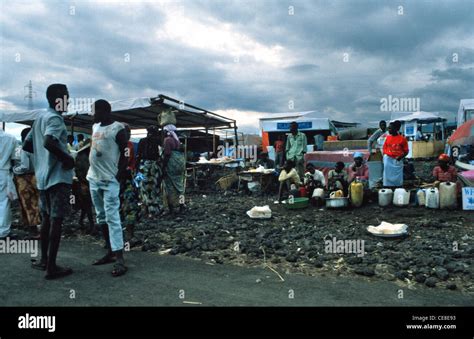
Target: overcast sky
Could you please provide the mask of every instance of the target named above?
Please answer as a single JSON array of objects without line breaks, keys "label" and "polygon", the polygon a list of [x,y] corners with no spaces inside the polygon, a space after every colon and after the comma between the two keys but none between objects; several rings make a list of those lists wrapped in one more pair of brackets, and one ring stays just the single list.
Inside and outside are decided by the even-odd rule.
[{"label": "overcast sky", "polygon": [[453,119],[461,98],[474,98],[474,1],[274,1],[210,1],[6,1],[0,0],[0,68],[0,110],[27,110],[24,87],[30,79],[37,94],[34,100],[35,108],[46,107],[45,91],[48,84],[58,82],[67,84],[72,97],[114,100],[143,96],[166,94],[203,108],[237,119],[240,131],[258,132],[258,114],[315,110],[338,120],[368,123],[390,117],[390,113],[380,111],[380,100],[389,96],[403,98],[420,98],[421,110],[438,112]]}]

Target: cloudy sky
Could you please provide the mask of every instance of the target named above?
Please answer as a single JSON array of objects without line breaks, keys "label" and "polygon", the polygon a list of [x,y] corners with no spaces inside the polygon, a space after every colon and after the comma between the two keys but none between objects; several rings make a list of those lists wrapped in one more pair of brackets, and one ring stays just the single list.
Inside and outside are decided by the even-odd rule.
[{"label": "cloudy sky", "polygon": [[347,1],[208,0],[196,1],[6,1],[0,0],[0,110],[26,110],[25,86],[31,79],[36,95],[34,102],[35,108],[46,107],[45,90],[49,83],[59,82],[67,84],[73,98],[104,98],[110,100],[166,94],[203,108],[237,119],[240,129],[247,132],[258,132],[257,118],[263,113],[294,112],[316,110],[321,115],[340,120],[370,123],[391,116],[380,110],[380,100],[389,96],[401,98],[420,98],[421,110],[442,112],[447,118],[453,118],[461,98],[474,98],[474,1]]}]

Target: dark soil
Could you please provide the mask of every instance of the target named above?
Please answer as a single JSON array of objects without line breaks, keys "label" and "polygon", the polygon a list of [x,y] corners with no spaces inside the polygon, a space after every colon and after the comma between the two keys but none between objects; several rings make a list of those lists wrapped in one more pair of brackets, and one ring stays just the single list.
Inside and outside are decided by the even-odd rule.
[{"label": "dark soil", "polygon": [[[284,205],[274,205],[275,196],[263,197],[249,196],[243,193],[230,192],[220,193],[193,194],[187,196],[188,209],[184,215],[163,217],[155,220],[143,220],[136,225],[135,237],[131,241],[134,250],[155,251],[163,254],[187,256],[218,264],[227,263],[244,266],[260,266],[265,263],[281,273],[296,272],[310,275],[319,274],[330,274],[349,277],[355,274],[372,279],[393,280],[409,288],[422,284],[432,287],[474,293],[474,272],[473,268],[474,248],[474,213],[460,210],[433,210],[414,206],[381,208],[375,203],[367,203],[362,207],[343,210],[329,210],[310,207],[300,210],[287,210]],[[410,234],[404,238],[379,238],[368,233],[366,229],[369,225],[377,226],[382,221],[408,224]],[[338,240],[364,240],[365,255],[325,253],[325,240],[334,238]],[[250,219],[245,212],[253,207],[270,205],[273,215],[271,219],[265,220]],[[64,236],[77,236],[83,234],[77,223],[78,214],[66,220]],[[13,230],[21,236],[27,234],[16,225]]]}]

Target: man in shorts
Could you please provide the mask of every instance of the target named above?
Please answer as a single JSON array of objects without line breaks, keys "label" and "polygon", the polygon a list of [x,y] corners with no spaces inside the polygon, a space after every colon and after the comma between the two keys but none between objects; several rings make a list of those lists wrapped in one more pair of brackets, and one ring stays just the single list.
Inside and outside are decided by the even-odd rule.
[{"label": "man in shorts", "polygon": [[50,107],[38,117],[33,124],[31,132],[27,136],[23,145],[24,150],[34,154],[34,166],[40,198],[41,230],[41,261],[32,263],[33,268],[47,271],[45,276],[48,280],[66,276],[72,273],[72,269],[67,267],[61,267],[56,264],[56,259],[60,243],[63,219],[69,212],[69,206],[73,173],[74,161],[68,151],[67,144],[67,131],[61,114],[67,110],[69,94],[65,84],[53,84],[48,87],[46,94]]}]

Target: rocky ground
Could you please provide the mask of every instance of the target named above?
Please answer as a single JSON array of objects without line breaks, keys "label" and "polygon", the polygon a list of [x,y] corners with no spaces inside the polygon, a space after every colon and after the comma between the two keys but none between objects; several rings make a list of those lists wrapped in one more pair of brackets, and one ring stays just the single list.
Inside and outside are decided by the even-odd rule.
[{"label": "rocky ground", "polygon": [[[459,290],[474,295],[474,213],[460,210],[433,210],[414,206],[381,208],[375,203],[369,203],[360,208],[349,208],[345,210],[329,210],[310,207],[300,210],[289,210],[283,205],[274,205],[275,196],[259,197],[235,192],[201,193],[188,194],[188,209],[183,216],[166,216],[156,220],[143,220],[136,225],[135,237],[132,241],[135,250],[158,252],[169,255],[183,255],[218,264],[227,263],[244,266],[254,266],[268,265],[278,273],[298,272],[309,275],[328,274],[350,278],[353,274],[373,279],[391,280],[409,288],[415,288],[421,284],[431,287]],[[368,233],[366,229],[369,225],[377,226],[383,221],[408,224],[410,234],[404,238],[379,238]],[[364,240],[364,256],[349,253],[339,254],[326,252],[325,241],[333,239],[342,240]],[[253,207],[270,205],[273,218],[266,220],[250,219],[245,212]],[[75,220],[77,215],[66,221],[65,232],[66,237],[85,236]]]},{"label": "rocky ground", "polygon": [[[256,266],[266,262],[278,271],[301,272],[307,274],[319,274],[324,273],[348,276],[355,274],[366,276],[372,279],[396,280],[411,287],[417,284],[452,289],[458,288],[467,292],[474,293],[472,261],[474,257],[474,214],[463,211],[435,211],[417,207],[397,208],[381,208],[374,204],[360,208],[337,211],[309,207],[303,210],[288,210],[282,205],[273,205],[273,198],[258,198],[232,194],[224,196],[191,196],[187,214],[177,218],[168,217],[156,222],[141,223],[137,227],[136,237],[143,251],[165,251],[172,255],[185,255],[219,263]],[[368,225],[378,225],[382,221],[408,224],[410,235],[402,239],[391,239],[374,237],[365,230]],[[326,253],[324,240],[334,238],[341,240],[364,240],[365,253],[362,257],[355,254],[340,254]],[[261,205],[269,204],[273,212],[272,218],[268,220],[251,219],[244,213],[255,205]]]}]

